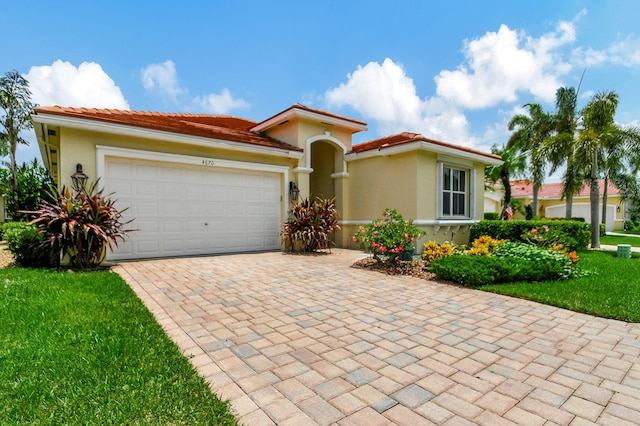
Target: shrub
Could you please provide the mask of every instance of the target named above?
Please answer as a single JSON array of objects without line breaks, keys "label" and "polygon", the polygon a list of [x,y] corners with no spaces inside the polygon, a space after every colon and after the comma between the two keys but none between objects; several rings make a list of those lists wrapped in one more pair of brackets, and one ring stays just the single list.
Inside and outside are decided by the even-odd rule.
[{"label": "shrub", "polygon": [[105,259],[107,251],[117,245],[118,240],[124,241],[127,233],[131,231],[124,228],[131,221],[123,222],[122,217],[124,210],[120,211],[116,209],[114,205],[115,201],[108,196],[103,195],[103,190],[98,190],[98,182],[84,187],[73,196],[70,189],[65,186],[59,191],[53,187],[47,198],[42,200],[38,210],[31,212],[26,212],[36,217],[30,223],[35,225],[38,232],[42,237],[41,246],[50,248],[52,264],[58,265],[61,258],[68,256],[70,267],[84,270],[95,269]]},{"label": "shrub", "polygon": [[501,221],[490,221],[484,220],[470,226],[470,241],[474,241],[477,238],[483,235],[487,235],[497,239],[505,239],[511,241],[523,241],[523,235],[533,228],[539,229],[546,225],[551,230],[561,236],[564,240],[560,241],[567,250],[571,251],[586,248],[590,242],[591,235],[589,223],[572,220],[550,220],[549,219],[536,221],[517,220]]},{"label": "shrub", "polygon": [[283,245],[292,251],[300,250],[306,252],[314,252],[323,249],[329,249],[333,243],[330,238],[331,235],[335,230],[340,229],[337,220],[338,214],[334,204],[334,200],[316,198],[312,202],[308,197],[298,203],[294,204],[289,212],[290,218],[284,225],[281,233]]},{"label": "shrub", "polygon": [[374,258],[381,263],[394,264],[400,255],[415,249],[415,241],[421,237],[421,233],[411,220],[405,220],[400,213],[392,209],[385,209],[382,214],[382,218],[374,220],[371,224],[364,226],[360,226],[357,233],[352,237],[352,241],[361,243],[364,249],[372,253]]},{"label": "shrub", "polygon": [[440,245],[434,240],[426,242],[423,247],[422,258],[426,263],[430,263],[439,258],[451,256],[455,254],[455,248],[450,242],[445,242]]},{"label": "shrub", "polygon": [[497,283],[503,283],[527,280],[532,281],[546,280],[558,276],[562,268],[557,262],[547,261],[531,262],[525,259],[490,256],[468,256],[463,255],[443,258],[434,261],[429,268],[439,279],[451,281],[467,286],[474,287]]},{"label": "shrub", "polygon": [[12,253],[17,264],[24,267],[46,267],[50,266],[50,253],[41,245],[42,237],[37,231],[36,226],[25,222],[7,222],[3,227],[8,248]]},{"label": "shrub", "polygon": [[491,256],[494,252],[497,247],[507,240],[499,240],[486,235],[483,235],[474,240],[471,247],[468,252],[469,255]]},{"label": "shrub", "polygon": [[500,216],[500,213],[496,212],[485,212],[484,215],[484,219],[487,220],[499,220]]},{"label": "shrub", "polygon": [[547,249],[520,242],[506,242],[495,249],[494,256],[504,258],[518,259],[525,260],[531,263],[532,269],[535,269],[535,265],[542,263],[551,263],[556,265],[550,269],[553,275],[545,276],[533,276],[528,278],[535,281],[543,279],[566,279],[571,278],[574,274],[573,268],[574,264],[571,257],[557,249]]}]

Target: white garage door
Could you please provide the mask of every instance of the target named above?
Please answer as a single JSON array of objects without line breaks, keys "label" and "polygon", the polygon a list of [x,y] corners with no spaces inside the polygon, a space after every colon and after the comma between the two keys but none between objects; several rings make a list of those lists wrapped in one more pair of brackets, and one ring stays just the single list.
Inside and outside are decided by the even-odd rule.
[{"label": "white garage door", "polygon": [[250,171],[123,158],[107,157],[105,163],[105,186],[107,194],[114,191],[118,209],[129,207],[124,216],[135,220],[129,226],[138,230],[129,234],[126,243],[121,243],[107,258],[112,260],[238,252],[276,249],[280,247],[279,236],[281,221],[281,175],[277,173]]},{"label": "white garage door", "polygon": [[[587,223],[591,223],[591,215],[590,204],[586,203],[574,203],[572,206],[572,217],[583,217]],[[565,217],[566,211],[566,207],[563,203],[562,205],[551,206],[546,208],[546,217]],[[607,210],[607,217],[606,230],[611,232],[614,228],[615,212],[615,205],[608,205]]]}]

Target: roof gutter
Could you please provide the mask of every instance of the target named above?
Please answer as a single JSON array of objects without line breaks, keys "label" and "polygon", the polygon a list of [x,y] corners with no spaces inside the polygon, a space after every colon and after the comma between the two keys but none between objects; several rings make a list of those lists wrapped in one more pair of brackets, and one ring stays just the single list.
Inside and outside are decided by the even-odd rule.
[{"label": "roof gutter", "polygon": [[132,126],[109,123],[98,120],[63,116],[55,114],[40,113],[31,115],[32,122],[46,124],[50,126],[56,126],[115,134],[125,136],[166,141],[229,150],[263,154],[282,157],[299,159],[303,156],[303,152],[269,147],[264,147],[219,139],[196,136],[189,136],[179,133],[148,129]]},{"label": "roof gutter", "polygon": [[421,150],[452,156],[461,157],[476,162],[482,163],[486,165],[500,165],[504,162],[499,159],[450,147],[443,146],[438,144],[434,144],[424,141],[417,141],[410,143],[406,143],[384,148],[373,149],[362,152],[350,152],[344,157],[347,162],[373,157],[394,155],[412,151]]}]

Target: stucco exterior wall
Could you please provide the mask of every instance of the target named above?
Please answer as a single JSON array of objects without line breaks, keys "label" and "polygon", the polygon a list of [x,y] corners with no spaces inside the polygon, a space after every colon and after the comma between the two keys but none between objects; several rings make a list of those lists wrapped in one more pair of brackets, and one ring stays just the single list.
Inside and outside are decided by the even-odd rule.
[{"label": "stucco exterior wall", "polygon": [[76,171],[76,164],[81,162],[85,174],[89,176],[90,181],[95,180],[97,176],[96,167],[96,146],[98,145],[182,155],[186,155],[208,159],[214,158],[219,159],[286,166],[293,168],[297,163],[296,159],[238,151],[223,150],[215,147],[198,146],[141,138],[130,137],[76,129],[62,128],[60,132],[60,172],[61,184],[71,185],[70,175]]}]

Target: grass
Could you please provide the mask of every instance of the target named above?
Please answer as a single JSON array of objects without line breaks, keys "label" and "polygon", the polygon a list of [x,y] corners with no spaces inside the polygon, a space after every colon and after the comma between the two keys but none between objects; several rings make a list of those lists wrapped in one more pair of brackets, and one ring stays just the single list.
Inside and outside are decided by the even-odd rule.
[{"label": "grass", "polygon": [[547,281],[538,283],[524,282],[483,286],[481,290],[527,299],[583,313],[630,322],[640,322],[640,279],[640,257],[634,252],[632,259],[618,258],[615,252],[601,251],[581,251],[579,265],[582,269],[593,271],[597,274],[576,279],[560,281]]},{"label": "grass", "polygon": [[600,236],[600,243],[603,244],[608,245],[629,244],[633,247],[640,247],[640,237],[610,235]]},{"label": "grass", "polygon": [[32,269],[10,268],[0,271],[0,424],[106,424],[237,425],[236,420],[230,410],[229,404],[218,399],[173,342],[169,339],[148,310],[119,276],[112,272],[71,273]]}]

